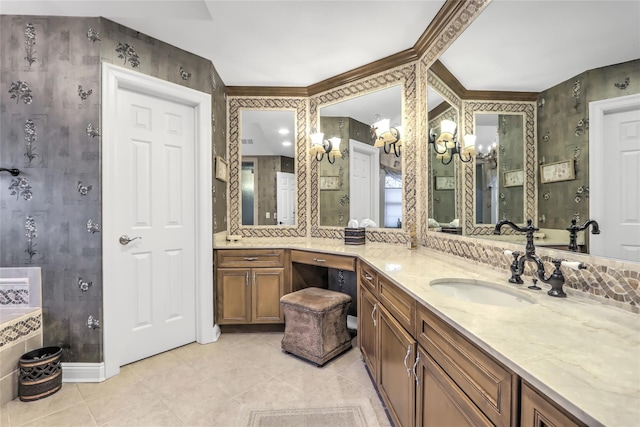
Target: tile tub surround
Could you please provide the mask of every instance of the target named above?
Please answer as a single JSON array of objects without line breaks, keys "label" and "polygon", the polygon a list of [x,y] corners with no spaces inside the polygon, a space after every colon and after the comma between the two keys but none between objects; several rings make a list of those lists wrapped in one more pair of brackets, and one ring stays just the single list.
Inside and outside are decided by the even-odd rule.
[{"label": "tile tub surround", "polygon": [[18,396],[18,362],[20,357],[27,352],[42,347],[43,342],[42,329],[41,288],[41,267],[5,267],[0,269],[0,407]]},{"label": "tile tub surround", "polygon": [[0,308],[3,313],[11,311],[16,317],[0,324],[0,407],[18,396],[18,361],[23,354],[41,347],[43,343],[42,330],[42,314],[40,308]]},{"label": "tile tub surround", "polygon": [[[0,309],[20,307],[41,307],[41,267],[0,267]],[[2,314],[0,314],[0,323],[3,323]]]},{"label": "tile tub surround", "polygon": [[[238,242],[226,242],[223,235],[216,235],[215,249],[290,248],[356,256],[365,261],[448,322],[453,327],[528,382],[590,426],[637,426],[640,412],[640,319],[637,314],[585,298],[585,294],[565,285],[569,297],[563,300],[546,295],[549,285],[538,283],[544,289],[536,293],[525,288],[522,292],[535,300],[535,304],[517,309],[478,304],[448,297],[431,288],[429,284],[432,280],[446,278],[463,278],[494,282],[512,288],[516,285],[508,284],[509,272],[497,261],[495,266],[477,261],[482,255],[472,256],[467,259],[426,248],[410,250],[403,246],[370,243],[360,246],[347,246],[334,239],[243,239]],[[463,253],[463,243],[456,241],[459,253]]]}]

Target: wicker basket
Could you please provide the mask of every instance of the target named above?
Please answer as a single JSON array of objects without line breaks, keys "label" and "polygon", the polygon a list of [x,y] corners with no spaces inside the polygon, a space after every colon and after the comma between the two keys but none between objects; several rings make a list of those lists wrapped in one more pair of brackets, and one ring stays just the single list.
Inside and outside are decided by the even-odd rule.
[{"label": "wicker basket", "polygon": [[61,347],[44,347],[27,353],[21,356],[19,363],[19,377],[18,394],[21,401],[32,401],[44,398],[55,393],[61,389],[62,383],[62,370],[60,361],[62,352]]}]

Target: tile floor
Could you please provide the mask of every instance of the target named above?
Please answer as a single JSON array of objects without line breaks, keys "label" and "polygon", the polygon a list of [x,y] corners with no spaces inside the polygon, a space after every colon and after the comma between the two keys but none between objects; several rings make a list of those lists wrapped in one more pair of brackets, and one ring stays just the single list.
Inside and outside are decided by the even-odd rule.
[{"label": "tile floor", "polygon": [[26,403],[16,399],[0,409],[0,427],[34,426],[137,426],[210,426],[233,427],[239,409],[243,404],[291,401],[321,402],[366,398],[370,400],[382,427],[390,426],[384,410],[364,366],[361,355],[354,339],[354,348],[320,369],[280,350],[281,333],[223,333],[218,342],[208,345],[190,344],[123,367],[119,375],[101,383],[65,383],[59,392],[42,400]]}]

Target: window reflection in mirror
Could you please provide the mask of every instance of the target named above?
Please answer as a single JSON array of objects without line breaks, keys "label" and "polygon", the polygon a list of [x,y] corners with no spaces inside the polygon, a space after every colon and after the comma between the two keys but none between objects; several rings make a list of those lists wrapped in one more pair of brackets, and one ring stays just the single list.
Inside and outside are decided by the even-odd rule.
[{"label": "window reflection in mirror", "polygon": [[295,111],[279,110],[248,110],[240,110],[241,136],[241,163],[242,225],[295,225],[295,168],[294,164],[295,152]]},{"label": "window reflection in mirror", "polygon": [[[457,234],[461,233],[461,226],[453,220],[459,217],[456,213],[457,161],[453,161],[446,165],[436,155],[433,145],[429,143],[428,147],[429,161],[429,180],[428,184],[430,189],[429,212],[429,228],[433,231],[443,231]],[[433,130],[440,135],[440,121],[449,119],[459,125],[460,121],[457,109],[450,104],[435,90],[430,85],[427,90],[429,131]]]},{"label": "window reflection in mirror", "polygon": [[477,113],[473,116],[475,121],[476,145],[477,153],[475,167],[476,184],[475,191],[475,224],[495,224],[501,220],[508,219],[516,223],[524,223],[524,120],[522,115],[516,114],[493,114]]},{"label": "window reflection in mirror", "polygon": [[391,148],[387,154],[383,148],[374,148],[375,139],[371,131],[371,125],[381,119],[389,119],[392,127],[402,126],[402,89],[399,84],[385,89],[320,108],[320,129],[324,134],[324,139],[340,137],[342,157],[336,159],[334,164],[330,164],[325,157],[320,163],[319,171],[320,201],[320,225],[327,226],[346,227],[351,219],[357,220],[360,225],[365,218],[371,220],[376,227],[395,228],[402,228],[402,153],[398,158]]}]

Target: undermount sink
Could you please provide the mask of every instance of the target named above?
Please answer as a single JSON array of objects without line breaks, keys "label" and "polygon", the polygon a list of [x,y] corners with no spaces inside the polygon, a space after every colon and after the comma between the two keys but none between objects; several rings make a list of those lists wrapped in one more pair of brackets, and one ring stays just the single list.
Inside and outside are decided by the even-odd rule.
[{"label": "undermount sink", "polygon": [[470,279],[439,279],[431,282],[429,286],[443,294],[462,300],[480,304],[514,308],[527,306],[536,303],[534,299],[525,295],[521,291],[509,289],[506,285],[502,285]]}]

